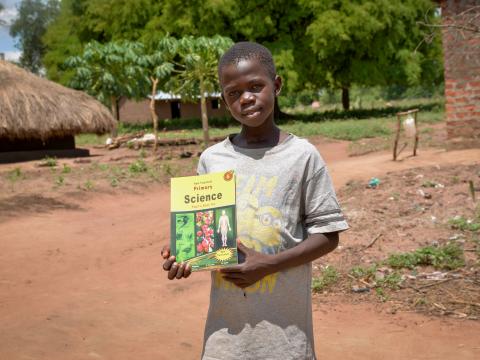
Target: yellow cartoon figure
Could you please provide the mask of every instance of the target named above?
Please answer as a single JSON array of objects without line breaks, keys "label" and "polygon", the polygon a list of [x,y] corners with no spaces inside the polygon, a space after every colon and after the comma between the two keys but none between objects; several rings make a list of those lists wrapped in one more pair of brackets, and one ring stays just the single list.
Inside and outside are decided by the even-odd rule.
[{"label": "yellow cartoon figure", "polygon": [[280,232],[283,225],[282,215],[277,209],[270,206],[264,206],[253,212],[251,208],[249,208],[244,212],[239,212],[239,239],[244,245],[257,251],[273,254],[277,252],[281,243],[281,237]]}]

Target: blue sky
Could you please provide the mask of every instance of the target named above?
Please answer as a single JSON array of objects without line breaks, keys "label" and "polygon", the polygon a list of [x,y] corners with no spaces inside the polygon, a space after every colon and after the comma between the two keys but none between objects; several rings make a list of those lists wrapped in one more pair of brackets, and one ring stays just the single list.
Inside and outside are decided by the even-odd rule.
[{"label": "blue sky", "polygon": [[[14,44],[14,40],[10,36],[8,27],[0,26],[0,52],[5,53],[7,59],[16,60],[20,55],[19,50],[15,48]],[[5,21],[5,22],[9,23],[16,17],[17,13],[16,5],[21,1],[19,0],[0,0],[0,1],[4,6],[5,9],[0,13],[0,19]]]}]

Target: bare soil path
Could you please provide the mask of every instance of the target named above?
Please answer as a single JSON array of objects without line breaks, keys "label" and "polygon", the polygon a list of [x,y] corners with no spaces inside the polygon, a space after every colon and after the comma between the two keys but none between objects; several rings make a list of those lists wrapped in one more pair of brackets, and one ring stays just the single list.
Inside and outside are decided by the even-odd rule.
[{"label": "bare soil path", "polygon": [[[0,222],[0,317],[2,324],[0,331],[0,359],[82,360],[87,359],[199,359],[204,321],[208,304],[209,273],[194,274],[188,281],[169,282],[161,269],[160,249],[169,239],[169,193],[166,187],[155,185],[148,193],[119,195],[103,194],[85,200],[65,199],[78,205],[49,212],[20,214]],[[351,305],[338,298],[316,301],[314,316],[317,355],[322,359],[420,359],[480,359],[479,322],[427,317],[418,314],[402,312],[390,314],[369,304]],[[393,163],[389,153],[377,153],[361,157],[349,158],[339,155],[343,145],[326,143],[318,146],[329,165],[336,186],[340,187],[351,179],[363,179],[413,167],[451,163],[471,163],[480,159],[480,150],[448,152],[437,150],[422,150],[420,156]]]}]

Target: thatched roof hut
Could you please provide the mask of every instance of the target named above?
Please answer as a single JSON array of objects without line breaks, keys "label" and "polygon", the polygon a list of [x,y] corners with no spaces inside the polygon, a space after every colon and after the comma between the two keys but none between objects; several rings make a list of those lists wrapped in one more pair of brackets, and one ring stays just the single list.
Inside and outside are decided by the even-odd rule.
[{"label": "thatched roof hut", "polygon": [[80,91],[73,90],[28,72],[6,61],[0,60],[0,142],[8,140],[12,142],[19,141],[39,140],[44,143],[50,139],[70,137],[80,133],[93,133],[102,134],[110,131],[115,127],[116,123],[107,108],[90,96]]}]

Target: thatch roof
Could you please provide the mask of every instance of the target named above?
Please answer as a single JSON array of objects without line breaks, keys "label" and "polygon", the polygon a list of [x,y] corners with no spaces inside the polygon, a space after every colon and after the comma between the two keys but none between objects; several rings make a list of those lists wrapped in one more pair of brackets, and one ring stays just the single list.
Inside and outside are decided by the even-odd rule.
[{"label": "thatch roof", "polygon": [[107,108],[92,97],[80,91],[70,89],[48,80],[37,76],[6,61],[0,60],[0,138],[4,137],[21,139],[36,138],[45,139],[54,136],[74,135],[80,133],[93,133],[102,134],[110,131],[116,126],[116,122]]}]

